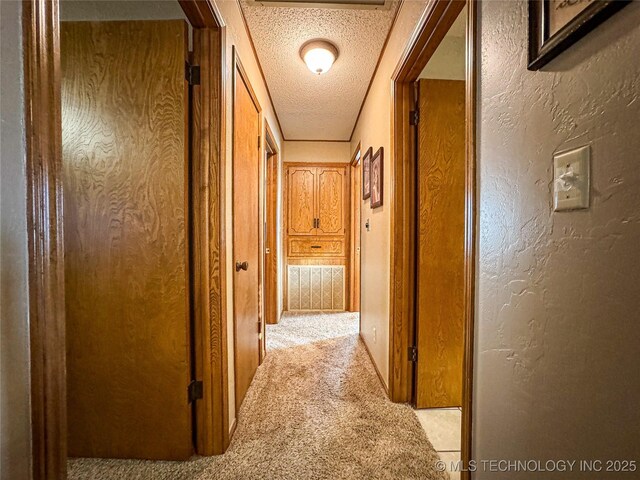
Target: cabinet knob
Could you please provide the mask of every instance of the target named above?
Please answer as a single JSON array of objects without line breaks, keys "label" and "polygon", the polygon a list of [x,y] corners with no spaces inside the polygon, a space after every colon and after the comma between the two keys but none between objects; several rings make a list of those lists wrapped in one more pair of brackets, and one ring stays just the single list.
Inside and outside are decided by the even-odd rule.
[{"label": "cabinet knob", "polygon": [[236,272],[239,272],[241,270],[247,271],[248,267],[248,262],[246,261],[242,262],[236,262],[235,268]]}]

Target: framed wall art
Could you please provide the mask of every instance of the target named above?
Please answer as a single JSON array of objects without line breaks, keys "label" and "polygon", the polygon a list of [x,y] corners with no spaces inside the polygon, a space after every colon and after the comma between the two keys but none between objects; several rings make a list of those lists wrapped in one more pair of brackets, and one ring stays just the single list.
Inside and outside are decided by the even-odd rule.
[{"label": "framed wall art", "polygon": [[371,160],[370,174],[371,184],[371,208],[376,208],[383,205],[383,147],[380,147]]},{"label": "framed wall art", "polygon": [[371,194],[371,188],[370,173],[372,153],[372,147],[369,148],[363,157],[362,166],[362,173],[363,177],[362,182],[362,196],[363,200],[370,198]]},{"label": "framed wall art", "polygon": [[632,0],[529,0],[529,70],[537,70],[553,59],[630,2]]}]

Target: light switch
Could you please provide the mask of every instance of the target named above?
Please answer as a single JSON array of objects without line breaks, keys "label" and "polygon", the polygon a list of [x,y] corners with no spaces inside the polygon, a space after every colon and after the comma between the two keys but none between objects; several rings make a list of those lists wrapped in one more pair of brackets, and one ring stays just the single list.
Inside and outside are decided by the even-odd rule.
[{"label": "light switch", "polygon": [[572,150],[560,152],[554,155],[554,211],[560,211],[580,209],[584,209],[589,207],[590,176],[590,146],[584,146]]}]

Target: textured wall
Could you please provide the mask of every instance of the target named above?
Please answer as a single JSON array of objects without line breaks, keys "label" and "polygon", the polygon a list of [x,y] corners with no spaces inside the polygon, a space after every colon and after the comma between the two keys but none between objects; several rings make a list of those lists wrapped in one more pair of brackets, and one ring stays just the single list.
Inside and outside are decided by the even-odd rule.
[{"label": "textured wall", "polygon": [[21,13],[21,3],[16,1],[1,1],[0,6],[0,54],[2,65],[0,72],[0,84],[2,93],[0,100],[0,312],[0,479],[5,480],[22,480],[30,477],[30,464],[29,339],[27,275],[28,264],[26,218],[26,164],[24,139]]},{"label": "textured wall", "polygon": [[[521,0],[505,2],[489,1],[480,3],[479,168],[480,199],[478,294],[474,420],[474,448],[477,458],[501,458],[640,459],[640,445],[638,441],[640,378],[636,369],[640,352],[640,132],[638,124],[640,117],[640,2],[630,5],[538,72],[527,72],[527,2]],[[584,211],[552,213],[552,152],[587,144],[592,148],[591,209]],[[557,478],[558,474],[509,474],[483,473],[475,476],[482,479]],[[636,478],[638,473],[587,476],[574,474],[565,478]]]},{"label": "textured wall", "polygon": [[[392,157],[390,149],[391,131],[391,77],[425,8],[426,0],[413,0],[404,2],[400,8],[399,13],[354,133],[351,144],[353,152],[360,142],[363,154],[371,145],[375,151],[382,146],[384,150],[383,206],[372,211],[369,200],[362,201],[361,250],[362,273],[361,288],[361,333],[382,376],[388,384],[389,351],[389,315],[390,275],[389,271],[390,253],[390,178]],[[370,231],[365,230],[364,223],[370,222]]]},{"label": "textured wall", "polygon": [[351,156],[351,144],[348,142],[309,142],[285,141],[283,145],[284,153],[283,157],[285,162],[299,162],[322,163],[346,163],[350,162]]}]

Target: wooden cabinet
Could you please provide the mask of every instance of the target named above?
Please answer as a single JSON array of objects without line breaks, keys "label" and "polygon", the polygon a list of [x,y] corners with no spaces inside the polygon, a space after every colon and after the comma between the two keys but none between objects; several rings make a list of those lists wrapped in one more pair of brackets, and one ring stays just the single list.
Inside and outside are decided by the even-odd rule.
[{"label": "wooden cabinet", "polygon": [[346,234],[346,220],[348,209],[347,200],[347,171],[345,166],[288,166],[286,179],[288,203],[287,207],[288,235],[311,235],[320,236],[329,235],[333,236]]},{"label": "wooden cabinet", "polygon": [[290,169],[287,176],[289,205],[287,209],[288,215],[288,235],[311,235],[315,234],[315,223],[317,207],[316,188],[316,167],[298,167]]},{"label": "wooden cabinet", "polygon": [[[346,276],[349,263],[349,175],[348,164],[299,164],[285,164],[284,185],[284,193],[285,243],[287,263],[285,270],[285,305],[288,305],[288,286],[287,273],[289,265],[344,266],[344,269],[335,270]],[[347,304],[341,292],[334,292],[341,301],[342,308]]]}]

